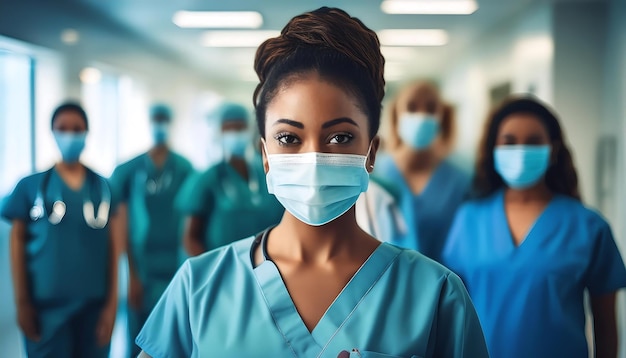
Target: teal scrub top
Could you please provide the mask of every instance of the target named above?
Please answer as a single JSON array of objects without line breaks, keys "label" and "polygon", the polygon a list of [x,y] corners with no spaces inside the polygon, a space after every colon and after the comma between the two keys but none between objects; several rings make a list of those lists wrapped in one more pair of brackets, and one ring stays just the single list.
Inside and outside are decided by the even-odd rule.
[{"label": "teal scrub top", "polygon": [[117,167],[110,179],[111,185],[120,201],[128,203],[128,216],[130,255],[134,261],[136,270],[145,286],[149,286],[152,281],[156,282],[165,281],[161,288],[150,301],[154,305],[181,263],[180,255],[183,218],[181,214],[174,209],[174,202],[183,184],[193,171],[192,166],[187,159],[170,150],[167,157],[161,168],[156,167],[149,154],[145,153]]},{"label": "teal scrub top", "polygon": [[204,243],[207,251],[253,235],[271,226],[275,225],[281,220],[284,209],[274,196],[268,193],[265,175],[260,157],[256,156],[249,163],[248,169],[250,180],[246,181],[231,165],[224,161],[217,164],[206,171],[191,178],[177,199],[176,204],[178,209],[186,215],[199,217],[205,220],[205,230]]},{"label": "teal scrub top", "polygon": [[[108,221],[104,228],[96,229],[88,225],[83,214],[83,202],[90,200],[97,211],[102,200],[111,200],[111,192],[105,179],[88,169],[83,186],[78,190],[74,190],[67,186],[54,168],[44,172],[35,174],[20,180],[2,208],[1,216],[10,221],[21,220],[27,224],[26,241],[26,267],[31,298],[36,306],[47,305],[53,302],[81,302],[104,299],[109,288],[108,283],[110,244],[110,238]],[[54,225],[49,222],[48,215],[52,210],[53,203],[58,200],[64,201],[66,208],[66,213],[60,222]],[[39,192],[43,195],[45,211],[44,217],[32,220],[30,213]],[[112,216],[115,205],[113,201],[107,215]]]},{"label": "teal scrub top", "polygon": [[209,252],[187,261],[180,269],[148,319],[136,342],[146,353],[155,358],[176,357],[319,357],[336,358],[343,351],[351,353],[351,357],[483,358],[488,356],[482,331],[470,299],[460,279],[449,270],[414,251],[402,249],[387,243],[382,243],[356,273],[331,305],[313,330],[309,332],[299,315],[276,266],[265,254],[266,260],[254,268],[252,258],[255,248],[263,244],[265,235],[258,235]]},{"label": "teal scrub top", "polygon": [[394,237],[391,242],[400,246],[416,250],[430,258],[440,262],[442,252],[448,232],[457,210],[469,194],[471,182],[469,174],[448,161],[442,161],[432,174],[426,186],[420,194],[414,194],[395,163],[392,156],[379,156],[376,165],[376,171],[372,174],[388,186],[395,195],[401,212],[407,226],[405,233]]},{"label": "teal scrub top", "polygon": [[601,216],[573,198],[557,194],[537,219],[520,245],[516,246],[510,232],[505,212],[504,191],[502,190],[486,198],[467,202],[457,213],[444,253],[444,263],[459,275],[467,286],[482,324],[491,356],[495,358],[521,358],[588,357],[585,323],[584,293],[587,289],[591,296],[608,294],[626,286],[626,269],[607,223]]}]

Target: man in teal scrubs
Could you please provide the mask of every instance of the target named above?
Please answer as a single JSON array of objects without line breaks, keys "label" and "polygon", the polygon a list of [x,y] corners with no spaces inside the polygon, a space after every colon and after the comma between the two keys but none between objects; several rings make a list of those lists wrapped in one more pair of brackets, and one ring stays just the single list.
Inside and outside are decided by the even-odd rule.
[{"label": "man in teal scrubs", "polygon": [[261,158],[250,146],[253,137],[248,130],[248,114],[246,108],[238,104],[225,103],[218,110],[217,117],[221,125],[224,160],[191,179],[177,200],[177,208],[189,217],[185,231],[184,242],[188,255],[195,256],[207,251],[253,235],[270,226],[277,224],[281,219],[284,209],[274,196],[268,193]]},{"label": "man in teal scrubs", "polygon": [[192,167],[188,160],[171,150],[167,143],[172,117],[171,110],[166,105],[159,104],[152,106],[150,114],[154,146],[147,152],[119,166],[115,171],[111,179],[112,187],[122,203],[120,214],[126,217],[128,237],[127,246],[129,269],[129,335],[132,357],[136,356],[139,352],[133,341],[142,325],[176,271],[180,262],[180,240],[182,217],[172,209],[174,200],[184,182],[192,171]]}]

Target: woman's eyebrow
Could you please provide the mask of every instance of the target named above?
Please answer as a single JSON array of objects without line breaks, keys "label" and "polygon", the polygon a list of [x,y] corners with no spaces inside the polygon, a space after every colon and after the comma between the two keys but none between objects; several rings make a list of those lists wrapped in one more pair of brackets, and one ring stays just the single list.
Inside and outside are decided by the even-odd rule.
[{"label": "woman's eyebrow", "polygon": [[357,123],[353,120],[349,118],[345,117],[341,117],[341,118],[334,119],[326,122],[322,125],[322,128],[325,129],[341,123],[348,123],[353,125],[357,127],[359,127]]},{"label": "woman's eyebrow", "polygon": [[304,129],[304,124],[300,122],[288,119],[278,119],[277,121],[272,124],[272,126],[274,126],[280,123],[281,123],[293,126],[300,129]]}]

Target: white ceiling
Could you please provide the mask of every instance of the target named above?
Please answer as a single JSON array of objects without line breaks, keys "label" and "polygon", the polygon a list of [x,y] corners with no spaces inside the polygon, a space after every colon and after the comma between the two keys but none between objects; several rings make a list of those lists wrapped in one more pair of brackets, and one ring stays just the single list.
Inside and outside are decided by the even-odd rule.
[{"label": "white ceiling", "polygon": [[[176,1],[168,0],[47,0],[0,0],[0,34],[58,49],[68,49],[59,40],[60,33],[66,28],[76,28],[81,34],[81,41],[77,46],[81,52],[98,52],[123,58],[137,48],[134,44],[140,41],[143,51],[164,60],[177,63],[213,81],[241,80],[245,77],[251,77],[255,49],[219,48],[207,48],[200,45],[201,34],[206,30],[180,28],[172,23],[172,15],[178,10],[228,11],[253,10],[261,13],[264,21],[262,29],[280,30],[293,16],[325,5],[339,7],[359,18],[368,26],[376,31],[384,29],[409,29],[438,28],[449,32],[449,43],[441,47],[424,47],[408,48],[398,56],[387,55],[389,80],[394,73],[400,72],[407,77],[425,77],[436,78],[446,69],[446,65],[483,34],[503,23],[534,2],[547,0],[477,0],[479,7],[472,15],[387,15],[380,10],[380,0],[340,0],[323,2],[314,0],[283,1],[275,0],[233,0],[229,1],[187,0]],[[117,38],[135,39],[120,48]],[[115,42],[118,48],[111,48]]]}]

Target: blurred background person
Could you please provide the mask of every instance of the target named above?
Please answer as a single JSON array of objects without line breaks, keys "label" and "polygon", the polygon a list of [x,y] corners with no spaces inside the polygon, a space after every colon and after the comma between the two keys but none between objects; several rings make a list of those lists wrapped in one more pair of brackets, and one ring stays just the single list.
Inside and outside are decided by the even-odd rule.
[{"label": "blurred background person", "polygon": [[402,89],[391,105],[390,125],[391,129],[386,144],[388,155],[380,156],[374,175],[393,189],[399,207],[407,227],[404,235],[394,238],[393,242],[401,246],[414,249],[435,260],[439,261],[446,236],[456,210],[468,194],[470,179],[468,174],[446,159],[454,145],[454,120],[452,107],[444,102],[435,86],[427,82],[417,82]]},{"label": "blurred background person", "polygon": [[456,216],[444,253],[444,263],[462,277],[476,307],[492,358],[538,357],[588,357],[588,350],[585,329],[584,295],[587,290],[590,296],[596,357],[616,357],[618,348],[615,309],[616,291],[626,286],[626,270],[608,223],[596,212],[584,206],[579,195],[577,172],[557,118],[553,112],[530,96],[509,99],[490,116],[481,142],[474,186],[479,198],[463,205]]},{"label": "blurred background person", "polygon": [[284,210],[274,196],[268,193],[267,186],[260,156],[253,148],[253,136],[249,128],[248,110],[240,104],[227,102],[220,106],[215,116],[221,124],[221,137],[224,159],[204,172],[191,178],[177,199],[177,207],[187,218],[184,233],[184,246],[189,256],[195,256],[210,250],[250,236],[280,221]]},{"label": "blurred background person", "polygon": [[79,104],[65,103],[55,109],[51,122],[51,128],[62,157],[60,161],[47,171],[28,176],[19,182],[3,207],[2,216],[11,222],[11,261],[18,323],[25,337],[26,350],[29,357],[107,357],[117,308],[117,268],[118,246],[114,237],[110,219],[115,209],[110,188],[106,180],[82,164],[79,159],[84,148],[89,126],[85,112]]},{"label": "blurred background person", "polygon": [[150,110],[150,122],[154,144],[150,150],[117,167],[110,180],[112,186],[120,202],[119,212],[117,216],[125,238],[129,272],[128,283],[128,313],[129,352],[132,357],[139,355],[139,350],[134,343],[134,339],[154,306],[178,268],[181,260],[181,239],[183,218],[174,208],[174,200],[184,182],[192,172],[192,167],[189,161],[169,148],[168,143],[172,122],[172,111],[166,104],[154,104]]}]

